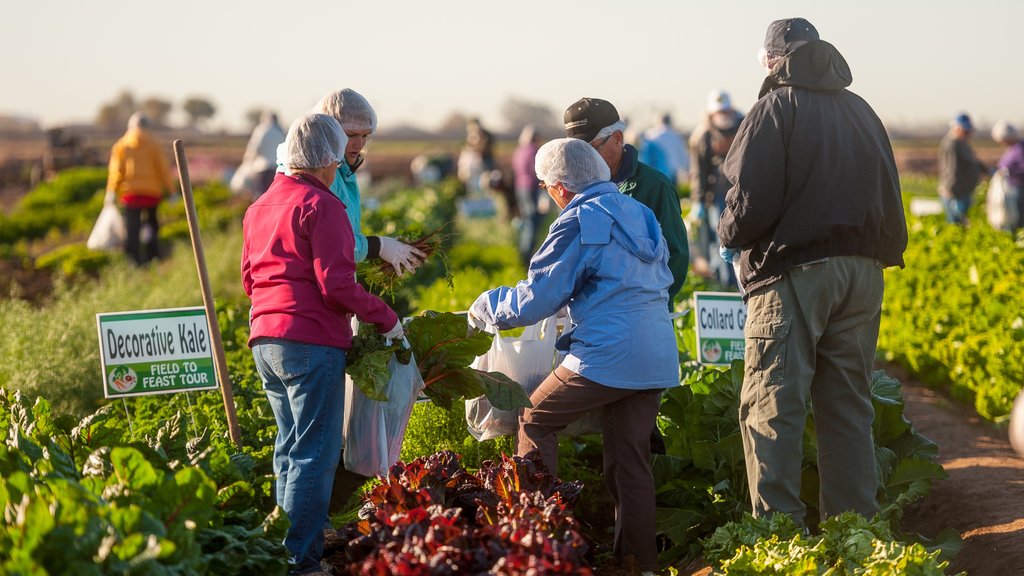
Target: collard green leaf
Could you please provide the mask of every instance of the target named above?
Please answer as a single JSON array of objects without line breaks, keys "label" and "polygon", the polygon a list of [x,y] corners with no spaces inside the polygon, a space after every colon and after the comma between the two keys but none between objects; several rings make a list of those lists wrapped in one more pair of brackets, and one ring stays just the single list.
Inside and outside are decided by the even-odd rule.
[{"label": "collard green leaf", "polygon": [[487,372],[477,371],[481,378],[481,382],[486,390],[485,395],[492,406],[501,410],[514,411],[519,409],[532,407],[529,397],[521,385],[514,381],[504,374],[499,372]]}]

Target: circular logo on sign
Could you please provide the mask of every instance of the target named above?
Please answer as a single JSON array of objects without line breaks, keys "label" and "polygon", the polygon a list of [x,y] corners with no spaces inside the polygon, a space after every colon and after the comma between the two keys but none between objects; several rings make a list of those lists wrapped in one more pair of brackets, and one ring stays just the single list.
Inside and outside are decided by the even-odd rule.
[{"label": "circular logo on sign", "polygon": [[713,339],[708,341],[705,341],[702,347],[702,354],[705,360],[713,363],[718,362],[722,355],[722,349],[719,343]]},{"label": "circular logo on sign", "polygon": [[108,378],[109,386],[114,390],[122,393],[129,392],[134,389],[138,381],[136,373],[130,367],[124,366],[117,366],[110,374]]}]

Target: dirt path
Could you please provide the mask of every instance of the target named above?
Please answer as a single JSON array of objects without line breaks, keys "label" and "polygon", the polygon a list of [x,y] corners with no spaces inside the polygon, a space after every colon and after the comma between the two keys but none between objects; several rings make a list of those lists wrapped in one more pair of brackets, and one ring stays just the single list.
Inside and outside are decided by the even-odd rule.
[{"label": "dirt path", "polygon": [[999,576],[1024,574],[1024,460],[1015,455],[1004,432],[984,421],[968,407],[952,402],[940,394],[910,379],[899,368],[890,366],[885,370],[902,382],[906,404],[905,413],[918,431],[939,445],[939,462],[949,475],[948,479],[934,483],[930,494],[906,509],[902,526],[904,530],[932,537],[947,527],[960,533],[964,546],[950,567],[949,574],[965,571],[972,576]]}]

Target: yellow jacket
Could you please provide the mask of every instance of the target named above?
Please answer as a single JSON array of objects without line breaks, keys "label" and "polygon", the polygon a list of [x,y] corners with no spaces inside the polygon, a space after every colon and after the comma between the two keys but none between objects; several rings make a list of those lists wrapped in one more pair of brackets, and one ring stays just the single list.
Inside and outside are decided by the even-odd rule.
[{"label": "yellow jacket", "polygon": [[161,198],[172,189],[173,183],[160,143],[147,132],[137,129],[130,129],[113,145],[109,164],[107,190],[115,191],[119,197],[127,193],[134,195],[147,196]]}]

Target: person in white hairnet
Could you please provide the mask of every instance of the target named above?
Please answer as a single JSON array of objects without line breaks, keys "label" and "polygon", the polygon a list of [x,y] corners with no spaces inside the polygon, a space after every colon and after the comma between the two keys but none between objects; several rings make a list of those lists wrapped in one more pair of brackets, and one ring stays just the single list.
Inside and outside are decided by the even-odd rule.
[{"label": "person in white hairnet", "polygon": [[[351,89],[347,88],[327,93],[311,111],[330,115],[340,123],[348,139],[343,160],[330,190],[345,204],[355,237],[354,257],[357,263],[369,258],[379,258],[389,262],[399,275],[413,272],[422,262],[425,255],[418,249],[392,237],[364,235],[361,229],[361,196],[355,172],[364,162],[363,150],[377,127],[376,112],[365,97]],[[287,166],[282,163],[283,144],[278,150],[278,171],[287,172]]]},{"label": "person in white hairnet", "polygon": [[1005,202],[1017,201],[1015,206],[1006,206],[1007,214],[1011,216],[1004,224],[1005,229],[1014,231],[1024,226],[1024,142],[1020,139],[1017,127],[1005,121],[999,121],[993,127],[991,133],[992,139],[1006,148],[997,163],[997,170],[1005,182]]},{"label": "person in white hairnet", "polygon": [[135,112],[129,119],[126,132],[112,147],[108,169],[107,196],[109,202],[116,200],[124,207],[126,228],[125,251],[134,263],[141,265],[162,257],[159,236],[158,207],[164,197],[177,192],[161,143],[150,133],[150,119],[140,112]]},{"label": "person in white hairnet", "polygon": [[615,502],[616,518],[614,549],[619,560],[632,562],[641,572],[657,569],[654,482],[650,466],[650,436],[660,405],[660,393],[678,382],[678,354],[668,310],[668,289],[674,279],[668,265],[668,247],[653,211],[616,188],[605,160],[585,139],[565,138],[548,142],[536,153],[535,170],[543,186],[561,211],[529,265],[527,277],[514,286],[502,286],[482,293],[470,308],[469,321],[474,326],[494,325],[501,330],[531,325],[567,307],[569,324],[555,345],[566,357],[530,396],[533,407],[524,411],[520,424],[517,451],[520,456],[537,450],[548,469],[557,475],[558,433],[592,409],[603,408],[604,478]]},{"label": "person in white hairnet", "polygon": [[240,173],[245,177],[238,183],[232,178],[232,188],[237,192],[248,192],[254,200],[267,190],[272,182],[276,173],[276,156],[278,147],[284,142],[286,134],[279,124],[277,114],[271,111],[262,111],[258,124],[254,128],[247,143],[242,162],[236,173]]},{"label": "person in white hairnet", "polygon": [[334,117],[311,113],[297,120],[287,132],[284,158],[290,174],[278,173],[269,189],[247,209],[244,219],[241,273],[244,290],[251,300],[249,345],[278,427],[273,460],[276,502],[287,514],[291,523],[284,540],[292,575],[319,574],[334,474],[340,460],[345,391],[346,352],[351,348],[352,333],[348,317],[354,314],[361,322],[372,323],[386,338],[399,339],[405,335],[399,317],[380,298],[367,292],[355,279],[354,236],[344,204],[335,197],[330,188],[344,159],[347,138]]}]

